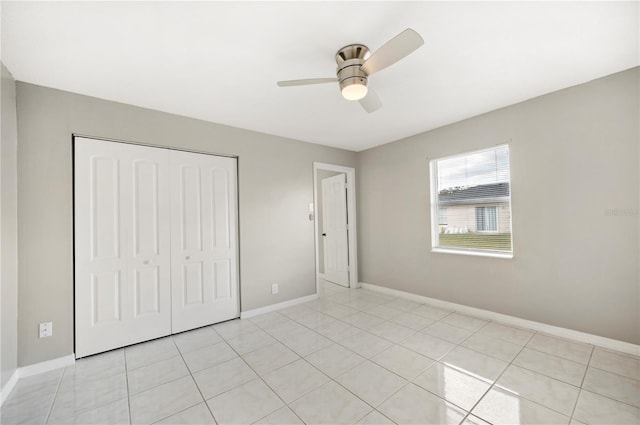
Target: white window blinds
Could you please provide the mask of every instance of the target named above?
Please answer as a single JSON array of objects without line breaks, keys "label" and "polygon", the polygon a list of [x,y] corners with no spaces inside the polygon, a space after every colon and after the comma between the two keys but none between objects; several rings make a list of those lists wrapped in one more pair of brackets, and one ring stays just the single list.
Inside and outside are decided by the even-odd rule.
[{"label": "white window blinds", "polygon": [[512,253],[511,208],[511,199],[509,153],[509,145],[502,145],[494,148],[466,153],[450,157],[432,160],[430,164],[432,180],[431,195],[433,248],[438,249],[471,253],[486,253],[508,254]]}]

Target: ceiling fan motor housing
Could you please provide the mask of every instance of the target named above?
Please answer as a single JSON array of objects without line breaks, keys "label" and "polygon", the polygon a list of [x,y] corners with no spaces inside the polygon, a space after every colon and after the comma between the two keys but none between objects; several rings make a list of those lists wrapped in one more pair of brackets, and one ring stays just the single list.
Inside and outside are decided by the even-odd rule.
[{"label": "ceiling fan motor housing", "polygon": [[369,49],[365,45],[359,44],[351,44],[342,48],[336,53],[337,71],[337,76],[341,92],[346,86],[357,85],[367,86],[368,76],[361,68],[366,58],[369,53]]}]

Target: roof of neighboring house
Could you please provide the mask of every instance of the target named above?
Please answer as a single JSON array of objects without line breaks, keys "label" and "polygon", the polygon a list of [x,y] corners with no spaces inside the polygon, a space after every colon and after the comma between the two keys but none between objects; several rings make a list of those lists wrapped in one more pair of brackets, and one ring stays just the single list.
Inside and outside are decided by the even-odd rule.
[{"label": "roof of neighboring house", "polygon": [[498,183],[483,185],[479,185],[457,190],[453,190],[441,191],[438,195],[438,200],[439,204],[466,204],[471,203],[504,202],[510,195],[509,183],[504,182],[502,183]]}]

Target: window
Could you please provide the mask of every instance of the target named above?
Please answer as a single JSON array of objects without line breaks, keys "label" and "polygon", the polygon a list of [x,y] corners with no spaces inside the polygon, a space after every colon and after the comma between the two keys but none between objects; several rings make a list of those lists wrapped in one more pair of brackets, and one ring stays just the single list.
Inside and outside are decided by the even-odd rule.
[{"label": "window", "polygon": [[478,232],[497,232],[497,215],[495,206],[488,207],[475,207],[476,215],[476,228]]},{"label": "window", "polygon": [[512,253],[510,168],[509,163],[509,148],[507,144],[493,148],[430,161],[432,179],[431,196],[432,218],[432,246],[434,251],[493,255],[510,257]]},{"label": "window", "polygon": [[445,208],[439,208],[439,224],[442,225],[447,225],[447,209]]}]

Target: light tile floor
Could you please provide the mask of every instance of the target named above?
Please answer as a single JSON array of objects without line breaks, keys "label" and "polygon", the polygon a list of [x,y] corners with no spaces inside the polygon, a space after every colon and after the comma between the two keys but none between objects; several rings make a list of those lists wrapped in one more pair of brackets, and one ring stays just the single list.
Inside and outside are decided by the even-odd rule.
[{"label": "light tile floor", "polygon": [[640,420],[640,358],[493,322],[362,289],[350,290],[324,282],[318,300],[249,319],[228,322],[78,360],[73,366],[20,380],[1,409],[1,424],[303,424],[488,424],[638,424]]}]

